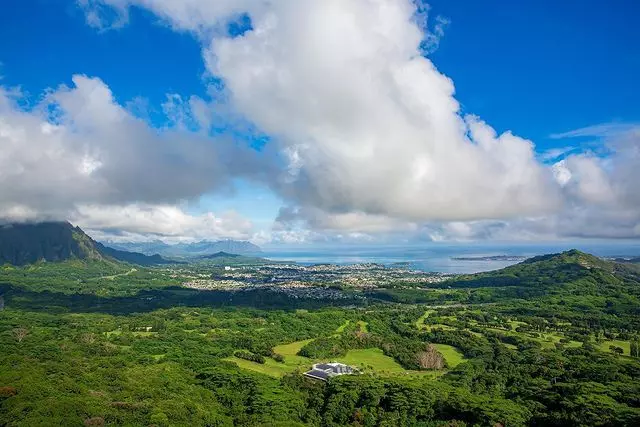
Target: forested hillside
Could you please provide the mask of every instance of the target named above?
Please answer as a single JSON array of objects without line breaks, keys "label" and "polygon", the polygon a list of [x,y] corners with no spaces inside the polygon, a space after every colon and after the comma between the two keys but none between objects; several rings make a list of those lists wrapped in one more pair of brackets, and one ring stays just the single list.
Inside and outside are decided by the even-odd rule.
[{"label": "forested hillside", "polygon": [[66,222],[51,222],[32,224],[26,223],[6,224],[0,226],[0,265],[6,263],[16,265],[21,265],[33,263],[42,260],[55,262],[70,259],[86,259],[101,260],[103,257],[95,247],[92,240],[79,229]]},{"label": "forested hillside", "polygon": [[113,261],[120,261],[147,266],[172,263],[158,255],[147,256],[143,254],[113,249],[96,242],[79,227],[75,227],[67,222],[44,222],[42,223],[16,223],[0,225],[0,264],[21,265],[32,264],[40,261],[55,262],[70,260]]}]

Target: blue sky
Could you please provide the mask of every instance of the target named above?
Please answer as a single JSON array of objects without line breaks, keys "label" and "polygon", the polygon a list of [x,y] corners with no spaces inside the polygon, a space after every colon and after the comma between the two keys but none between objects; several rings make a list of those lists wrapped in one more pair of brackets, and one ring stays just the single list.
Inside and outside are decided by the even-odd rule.
[{"label": "blue sky", "polygon": [[[431,56],[437,67],[456,82],[456,96],[466,110],[484,118],[500,131],[509,129],[535,141],[540,150],[559,144],[547,137],[551,134],[611,121],[632,122],[640,120],[637,103],[640,93],[637,77],[640,73],[640,30],[636,27],[640,14],[640,4],[632,0],[619,0],[610,4],[595,0],[558,2],[551,0],[512,2],[497,0],[474,2],[463,0],[430,1],[432,12],[451,20],[439,47]],[[160,23],[157,17],[141,9],[132,9],[130,24],[117,30],[100,32],[86,25],[84,15],[73,0],[23,0],[5,3],[0,14],[0,58],[4,85],[19,85],[36,97],[45,89],[69,82],[73,73],[100,76],[111,87],[117,98],[126,101],[141,96],[157,109],[167,93],[206,95],[206,88],[202,83],[205,70],[198,41],[190,34],[173,31]]]},{"label": "blue sky", "polygon": [[451,25],[433,58],[438,67],[455,81],[459,98],[468,110],[485,118],[500,130],[510,129],[536,142],[541,150],[558,143],[547,138],[551,134],[611,121],[638,121],[637,100],[640,94],[637,76],[640,70],[640,32],[637,27],[637,19],[640,15],[640,4],[632,0],[608,2],[596,1],[554,1],[550,0],[507,2],[496,0],[482,2],[450,1],[431,2],[435,11],[451,18]]},{"label": "blue sky", "polygon": [[[440,73],[450,78],[455,86],[455,98],[460,104],[459,116],[474,114],[500,134],[508,131],[535,143],[540,164],[550,166],[564,157],[545,158],[547,150],[569,147],[576,153],[605,152],[598,147],[611,134],[640,122],[640,111],[637,107],[640,89],[636,76],[640,75],[640,31],[637,24],[640,13],[640,4],[635,1],[498,1],[430,0],[429,25],[432,30],[438,16],[448,21],[436,50],[428,56]],[[73,87],[72,75],[81,75],[98,78],[109,88],[115,102],[143,118],[152,129],[166,130],[169,122],[162,109],[168,94],[179,94],[185,101],[194,96],[210,104],[213,78],[228,86],[228,96],[235,100],[233,113],[275,140],[288,140],[301,134],[284,135],[264,112],[255,113],[250,106],[240,107],[242,96],[230,89],[236,82],[224,75],[215,76],[204,60],[210,52],[210,40],[227,36],[193,29],[220,24],[204,21],[211,6],[202,1],[202,9],[195,9],[203,21],[188,22],[172,12],[171,0],[157,2],[159,7],[118,9],[119,0],[94,0],[83,7],[73,0],[24,0],[3,3],[0,15],[0,84],[7,88],[19,87],[22,93],[21,105],[36,106],[46,93],[63,85]],[[304,234],[324,232],[322,215],[364,214],[412,223],[411,230],[442,229],[448,221],[503,221],[492,207],[475,215],[448,215],[417,209],[399,213],[374,201],[358,203],[343,200],[352,189],[280,188],[281,177],[270,183],[241,174],[227,179],[233,184],[220,191],[217,185],[195,197],[188,195],[176,202],[192,215],[233,211],[253,222],[253,233],[269,230],[281,207],[290,208],[304,224]],[[101,29],[87,21],[87,12],[97,5],[105,21],[126,11],[127,21],[117,28]],[[554,138],[550,136],[602,124],[608,126],[605,134],[587,131],[580,138]],[[540,215],[545,209],[504,213],[505,222]],[[207,134],[212,139],[229,127],[225,114]],[[303,169],[305,180],[320,173]],[[227,27],[234,17],[217,18]],[[626,225],[633,229],[633,220],[622,214]],[[117,203],[139,203],[137,196]],[[294,143],[288,142],[280,154],[289,152]],[[345,230],[346,234],[361,235],[363,230]],[[144,115],[131,106],[134,101],[144,110]],[[321,170],[333,170],[329,163],[319,166]],[[604,163],[602,167],[610,169],[615,162]],[[252,136],[234,137],[240,141]]]}]

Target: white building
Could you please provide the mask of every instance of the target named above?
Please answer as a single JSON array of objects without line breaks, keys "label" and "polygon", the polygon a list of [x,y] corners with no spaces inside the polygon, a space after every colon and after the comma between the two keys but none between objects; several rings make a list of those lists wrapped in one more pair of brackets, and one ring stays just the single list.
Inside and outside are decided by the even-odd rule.
[{"label": "white building", "polygon": [[304,375],[308,377],[325,381],[332,377],[342,375],[348,374],[352,374],[356,372],[356,370],[350,366],[341,363],[335,362],[325,363],[314,364],[312,370],[304,373]]}]

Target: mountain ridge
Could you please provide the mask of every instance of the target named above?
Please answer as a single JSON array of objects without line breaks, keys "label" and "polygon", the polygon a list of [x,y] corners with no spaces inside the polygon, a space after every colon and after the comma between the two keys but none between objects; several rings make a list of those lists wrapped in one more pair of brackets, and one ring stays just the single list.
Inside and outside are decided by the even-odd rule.
[{"label": "mountain ridge", "polygon": [[18,266],[37,263],[41,261],[52,262],[59,262],[76,259],[81,260],[124,262],[146,266],[172,263],[159,255],[149,256],[140,253],[111,249],[95,241],[80,228],[64,221],[51,221],[35,223],[9,223],[0,226],[0,265],[9,264]]},{"label": "mountain ridge", "polygon": [[168,244],[159,240],[155,240],[150,242],[126,242],[122,243],[108,242],[102,242],[105,246],[120,250],[133,251],[148,255],[158,254],[165,257],[178,258],[194,258],[211,255],[221,252],[238,255],[253,255],[263,253],[260,247],[248,241],[239,241],[228,239],[229,240],[210,241],[204,240],[191,243],[186,243]]}]

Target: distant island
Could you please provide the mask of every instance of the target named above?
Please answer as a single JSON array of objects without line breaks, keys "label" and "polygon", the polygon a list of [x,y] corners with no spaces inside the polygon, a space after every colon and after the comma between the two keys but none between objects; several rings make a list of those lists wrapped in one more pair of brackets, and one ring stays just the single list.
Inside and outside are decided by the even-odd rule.
[{"label": "distant island", "polygon": [[463,261],[511,261],[518,262],[523,261],[529,257],[524,256],[504,255],[497,255],[495,256],[482,256],[460,257],[451,257],[452,260]]}]

